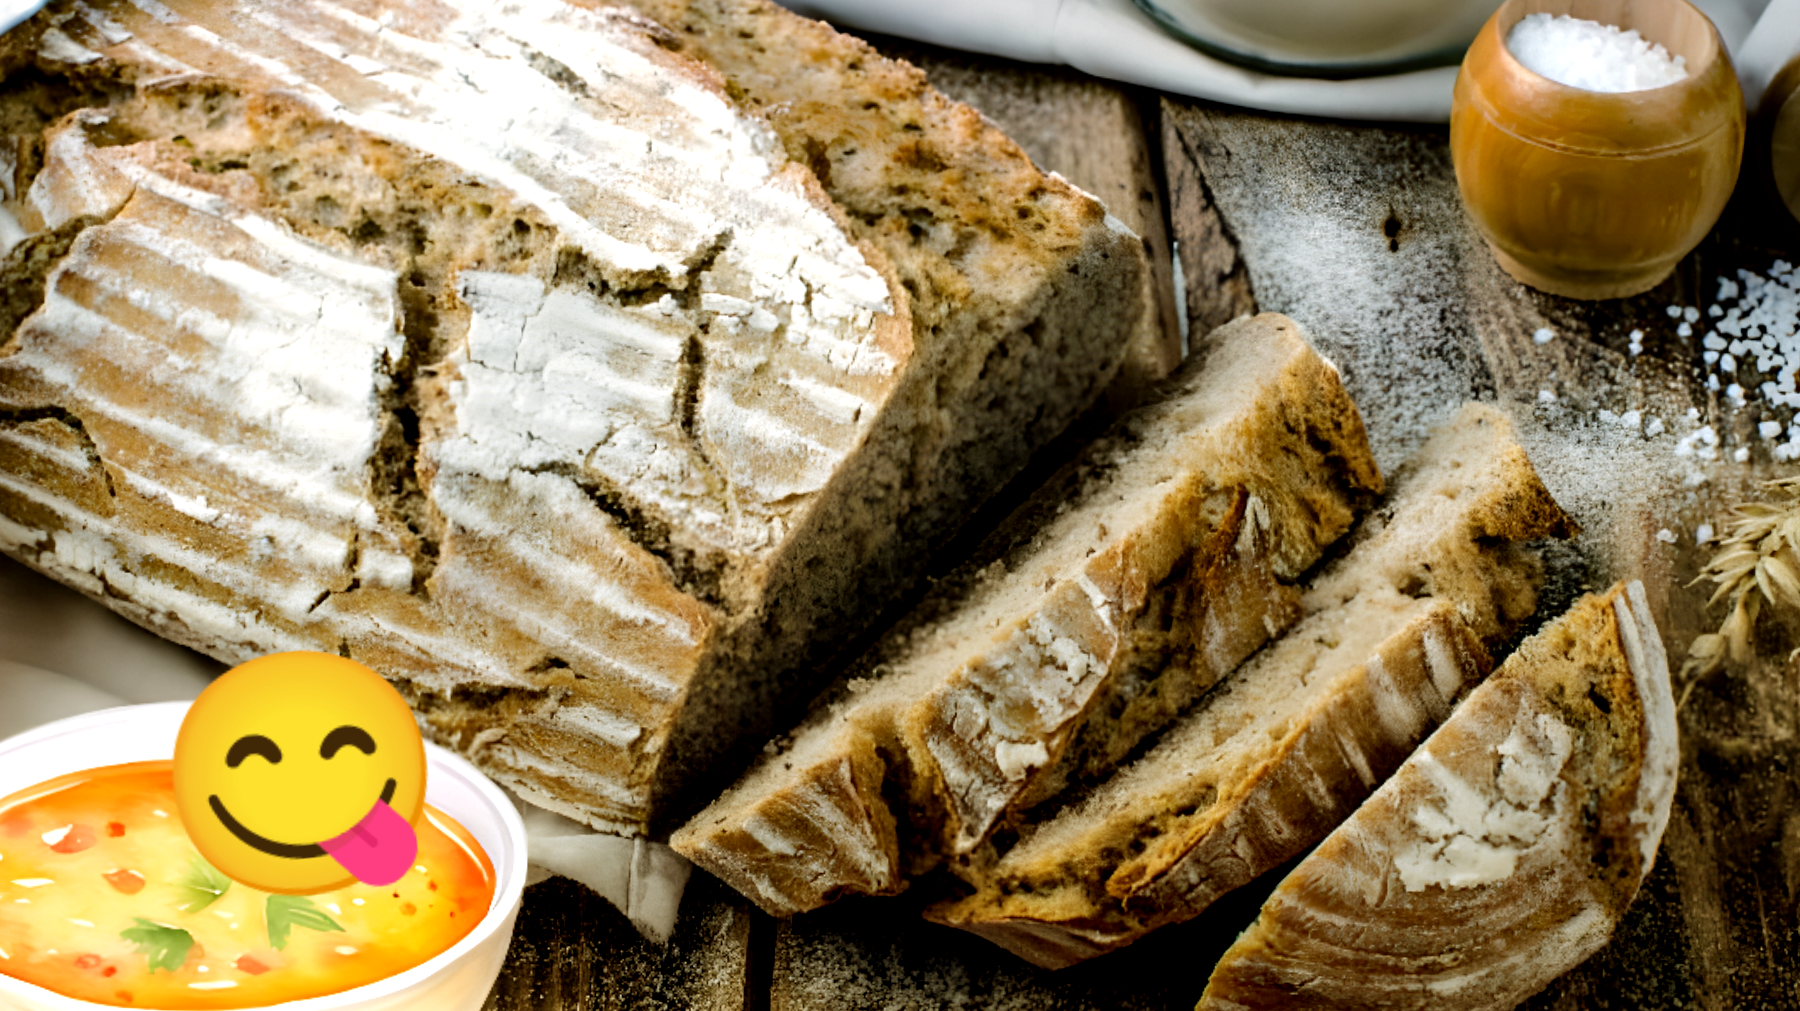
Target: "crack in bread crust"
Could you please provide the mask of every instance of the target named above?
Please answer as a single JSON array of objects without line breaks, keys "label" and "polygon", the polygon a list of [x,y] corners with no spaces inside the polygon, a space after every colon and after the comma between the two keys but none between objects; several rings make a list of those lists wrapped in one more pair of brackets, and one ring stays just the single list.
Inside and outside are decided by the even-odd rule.
[{"label": "crack in bread crust", "polygon": [[[375,5],[381,20],[332,4],[179,2],[160,19],[128,5],[55,4],[3,42],[0,59],[83,83],[62,120],[25,122],[15,105],[35,102],[31,75],[8,76],[0,102],[0,153],[13,152],[7,210],[32,233],[98,217],[45,274],[52,293],[0,355],[0,402],[55,405],[81,418],[104,468],[96,473],[75,432],[44,418],[7,428],[0,449],[24,460],[0,480],[0,548],[99,597],[130,618],[229,662],[280,649],[336,650],[408,684],[434,737],[457,744],[502,781],[568,815],[625,833],[651,830],[729,766],[728,748],[770,730],[782,706],[812,694],[816,673],[980,501],[1099,393],[1120,361],[1116,298],[1136,289],[1147,267],[1133,237],[1108,225],[1097,205],[1011,155],[947,136],[966,117],[926,90],[919,95],[949,116],[910,140],[945,174],[970,170],[991,190],[1038,187],[1043,230],[993,231],[901,279],[888,253],[908,255],[913,237],[868,230],[831,199],[742,91],[678,47],[678,33],[639,17],[546,0]],[[126,379],[118,365],[160,348],[171,366]],[[94,503],[105,476],[117,477],[118,511]],[[204,360],[223,381],[209,389],[187,365]]]}]

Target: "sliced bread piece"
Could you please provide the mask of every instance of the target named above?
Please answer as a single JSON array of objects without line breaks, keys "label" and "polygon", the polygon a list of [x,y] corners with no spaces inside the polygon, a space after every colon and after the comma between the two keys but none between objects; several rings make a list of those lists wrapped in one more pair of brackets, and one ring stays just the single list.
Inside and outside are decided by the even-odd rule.
[{"label": "sliced bread piece", "polygon": [[966,869],[975,894],[928,909],[928,918],[975,932],[1044,967],[1059,968],[1126,945],[1160,926],[1193,918],[1224,893],[1289,860],[1322,838],[1369,794],[1491,669],[1489,649],[1535,610],[1539,563],[1520,542],[1572,533],[1572,524],[1549,496],[1501,413],[1484,405],[1468,405],[1424,446],[1399,479],[1390,503],[1371,519],[1353,547],[1305,593],[1305,619],[1235,672],[1172,727],[1154,748],[1084,797],[1027,828],[1020,842],[992,865]]},{"label": "sliced bread piece", "polygon": [[1519,648],[1373,796],[1285,879],[1215,970],[1199,1007],[1205,1011],[1348,1009],[1494,1011],[1511,1008],[1603,946],[1649,871],[1670,813],[1678,763],[1677,724],[1663,645],[1639,582],[1588,597]]},{"label": "sliced bread piece", "polygon": [[815,712],[744,779],[673,836],[672,845],[776,915],[813,909],[842,894],[896,892],[909,876],[943,858],[972,852],[1054,772],[1083,724],[1102,726],[1120,749],[1130,748],[1291,621],[1297,613],[1293,583],[1350,524],[1358,498],[1380,486],[1357,413],[1330,367],[1284,316],[1264,315],[1222,327],[1207,337],[1159,402],[1129,416],[1011,517],[981,550],[964,578],[956,579],[873,651],[857,680]]},{"label": "sliced bread piece", "polygon": [[[976,115],[920,87],[911,98],[932,111],[903,132],[935,169],[890,160],[864,165],[868,187],[942,177],[989,214],[937,248],[888,218],[838,206],[767,121],[704,62],[670,51],[672,32],[633,13],[553,0],[364,0],[323,2],[172,0],[164,5],[57,3],[0,41],[0,146],[14,152],[0,196],[8,284],[0,331],[0,550],[83,590],[131,619],[230,663],[285,648],[342,652],[388,674],[408,694],[429,732],[529,799],[598,827],[633,833],[680,821],[743,766],[719,757],[774,730],[778,710],[814,697],[826,659],[867,624],[980,502],[1095,398],[1117,368],[1146,265],[1140,245],[1091,199],[1041,171]],[[850,106],[886,99],[885,62],[862,45],[770,7],[762,19],[808,28],[755,43],[769,58],[822,69],[857,60],[876,74],[838,94]]]}]

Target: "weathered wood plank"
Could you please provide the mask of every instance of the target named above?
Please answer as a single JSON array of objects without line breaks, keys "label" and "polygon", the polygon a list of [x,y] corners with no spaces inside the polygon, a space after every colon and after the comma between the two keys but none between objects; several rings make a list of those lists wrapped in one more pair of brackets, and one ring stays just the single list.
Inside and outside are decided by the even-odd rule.
[{"label": "weathered wood plank", "polygon": [[528,888],[506,963],[483,1011],[742,1011],[760,1006],[751,986],[751,936],[754,911],[750,904],[711,877],[696,873],[690,885],[673,938],[663,947],[644,940],[620,912],[580,884],[557,877]]},{"label": "weathered wood plank", "polygon": [[[1130,947],[1097,960],[1055,972],[1038,969],[971,934],[927,923],[919,915],[929,896],[908,894],[897,898],[853,899],[779,923],[775,940],[769,1011],[935,1011],[953,1007],[990,1011],[1174,1011],[1194,1006],[1212,965],[1235,938],[1236,928],[1225,930],[1200,921],[1165,929]],[[1232,919],[1248,921],[1267,892],[1254,886],[1226,899]]]}]

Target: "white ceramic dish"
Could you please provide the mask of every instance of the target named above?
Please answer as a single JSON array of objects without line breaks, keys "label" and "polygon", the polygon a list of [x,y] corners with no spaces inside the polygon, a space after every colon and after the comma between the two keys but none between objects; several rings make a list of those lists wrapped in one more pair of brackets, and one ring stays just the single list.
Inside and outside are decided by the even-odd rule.
[{"label": "white ceramic dish", "polygon": [[1498,0],[1136,0],[1139,6],[1191,44],[1222,58],[1271,72],[1326,77],[1347,77],[1458,63],[1471,40],[1498,5]]},{"label": "white ceramic dish", "polygon": [[[387,979],[333,995],[280,1004],[289,1011],[479,1011],[505,959],[526,880],[527,856],[524,828],[514,805],[489,781],[462,758],[428,743],[427,802],[451,815],[476,837],[496,869],[494,902],[475,930],[447,951],[418,966]],[[52,723],[0,742],[0,797],[55,777],[101,766],[170,758],[188,702],[175,702],[123,707],[89,713]],[[0,1007],[28,1011],[95,1011],[104,1006],[70,998],[7,976],[0,976]]]}]

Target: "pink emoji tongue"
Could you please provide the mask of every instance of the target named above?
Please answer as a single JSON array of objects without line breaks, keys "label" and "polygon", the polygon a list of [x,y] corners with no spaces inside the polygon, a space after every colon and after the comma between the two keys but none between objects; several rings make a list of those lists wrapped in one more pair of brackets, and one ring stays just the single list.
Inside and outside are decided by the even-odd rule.
[{"label": "pink emoji tongue", "polygon": [[399,880],[413,864],[417,854],[418,842],[413,827],[385,802],[377,800],[373,808],[358,824],[342,835],[320,843],[321,848],[360,881],[368,885],[384,886]]}]

